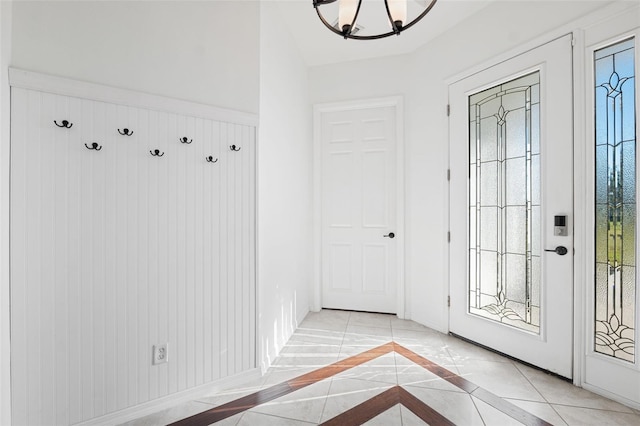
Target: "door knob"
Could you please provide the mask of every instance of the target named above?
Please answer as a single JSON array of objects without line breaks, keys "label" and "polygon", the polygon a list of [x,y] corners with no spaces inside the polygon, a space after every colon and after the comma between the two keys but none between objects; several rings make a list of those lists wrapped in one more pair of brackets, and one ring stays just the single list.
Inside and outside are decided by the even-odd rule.
[{"label": "door knob", "polygon": [[387,237],[393,239],[395,236],[396,235],[392,232],[391,232],[388,234],[383,236],[383,237]]},{"label": "door knob", "polygon": [[568,249],[566,247],[562,246],[558,246],[554,249],[546,249],[543,251],[548,252],[554,252],[559,255],[565,255],[568,253]]}]

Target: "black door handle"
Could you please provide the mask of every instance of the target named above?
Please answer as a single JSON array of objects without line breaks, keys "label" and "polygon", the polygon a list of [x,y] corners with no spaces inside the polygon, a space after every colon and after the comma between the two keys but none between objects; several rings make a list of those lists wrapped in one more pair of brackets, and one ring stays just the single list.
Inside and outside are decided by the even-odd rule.
[{"label": "black door handle", "polygon": [[568,253],[568,249],[566,247],[562,246],[558,246],[554,249],[546,249],[543,251],[548,252],[554,252],[559,255],[565,255]]},{"label": "black door handle", "polygon": [[387,237],[393,239],[395,236],[396,235],[392,232],[388,233],[390,234],[384,235],[383,236],[383,237]]}]

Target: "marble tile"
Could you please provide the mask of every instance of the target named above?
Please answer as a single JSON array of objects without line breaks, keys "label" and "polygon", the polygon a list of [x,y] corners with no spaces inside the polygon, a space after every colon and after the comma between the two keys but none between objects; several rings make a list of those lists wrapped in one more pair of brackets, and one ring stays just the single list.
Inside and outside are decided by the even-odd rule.
[{"label": "marble tile", "polygon": [[461,376],[478,386],[482,387],[488,391],[498,396],[531,401],[546,402],[542,396],[512,362],[477,361],[470,361],[463,365],[458,365]]},{"label": "marble tile", "polygon": [[560,379],[554,376],[516,362],[515,365],[549,403],[589,408],[601,409],[629,413],[633,413],[632,409],[616,402],[600,396],[591,392]]},{"label": "marble tile", "polygon": [[271,366],[268,370],[263,379],[262,386],[265,387],[278,384],[302,375],[316,370],[316,368],[310,367],[304,367],[296,366],[298,367],[284,366]]},{"label": "marble tile", "polygon": [[249,411],[282,417],[290,419],[310,422],[315,424],[319,423],[324,408],[327,395],[332,381],[329,379],[315,383],[272,401],[260,405]]},{"label": "marble tile", "polygon": [[413,386],[403,386],[406,390],[455,424],[469,426],[475,425],[484,426],[482,419],[476,407],[471,398],[471,396],[465,393],[451,392],[417,387]]},{"label": "marble tile", "polygon": [[331,380],[331,384],[322,416],[321,421],[323,422],[328,420],[371,398],[372,397],[383,392],[393,385],[374,381],[335,377]]},{"label": "marble tile", "polygon": [[[245,413],[237,424],[237,426],[307,426],[315,423],[306,422],[259,413],[249,411]],[[218,422],[213,425],[217,426]]]},{"label": "marble tile", "polygon": [[413,321],[401,319],[396,316],[392,316],[390,320],[392,330],[404,330],[427,331],[434,331],[426,327]]},{"label": "marble tile", "polygon": [[402,426],[424,426],[425,422],[416,415],[409,409],[403,406],[400,407],[401,415]]},{"label": "marble tile", "polygon": [[213,408],[213,406],[205,403],[190,401],[162,411],[124,423],[120,426],[155,426],[161,424],[165,425],[191,416]]},{"label": "marble tile", "polygon": [[281,353],[279,357],[272,363],[274,367],[284,366],[285,367],[300,367],[317,369],[333,363],[338,360],[338,353]]},{"label": "marble tile", "polygon": [[236,426],[240,421],[244,414],[245,413],[240,413],[222,420],[218,421],[213,425],[217,426]]},{"label": "marble tile", "polygon": [[333,354],[337,356],[340,352],[341,344],[321,344],[305,342],[293,342],[289,341],[282,349],[281,354]]},{"label": "marble tile", "polygon": [[472,396],[472,399],[485,425],[488,426],[494,425],[499,426],[520,426],[523,424],[488,404],[484,402],[479,399]]},{"label": "marble tile", "polygon": [[542,419],[556,426],[566,426],[566,422],[560,417],[556,411],[550,404],[537,402],[509,399],[505,399],[509,402]]},{"label": "marble tile", "polygon": [[[396,368],[397,380],[399,385],[408,385],[427,388],[447,391],[464,393],[464,391],[440,377],[432,373],[420,366],[413,364],[411,365],[397,365]],[[406,359],[400,355],[396,354],[397,359],[401,358]]]},{"label": "marble tile", "polygon": [[394,353],[389,353],[374,359],[356,367],[354,367],[335,376],[337,378],[343,378],[367,380],[392,384],[397,384],[396,366]]},{"label": "marble tile", "polygon": [[633,426],[640,424],[640,416],[634,413],[625,413],[614,411],[602,410],[553,404],[551,405],[569,426],[600,425]]},{"label": "marble tile", "polygon": [[247,395],[251,394],[263,389],[263,386],[256,386],[252,387],[245,387],[237,389],[223,391],[198,398],[197,401],[203,403],[216,407],[227,403],[243,397]]},{"label": "marble tile", "polygon": [[352,312],[349,318],[348,326],[360,326],[382,328],[386,329],[391,330],[391,318],[398,318],[394,315],[384,314],[380,314],[361,312]]},{"label": "marble tile", "polygon": [[289,339],[289,343],[302,342],[317,344],[337,345],[341,345],[344,338],[344,332],[337,331],[311,327],[299,327]]},{"label": "marble tile", "polygon": [[460,365],[476,360],[485,361],[489,361],[511,363],[511,360],[500,355],[477,346],[455,337],[446,335],[442,335],[443,345],[444,345],[456,363]]},{"label": "marble tile", "polygon": [[377,338],[383,338],[387,340],[392,340],[392,330],[389,328],[383,328],[374,326],[354,325],[349,324],[346,329],[345,334],[345,338],[348,339],[354,336],[363,336]]},{"label": "marble tile", "polygon": [[400,403],[390,408],[367,422],[363,423],[363,425],[370,426],[403,426],[401,410],[400,409]]}]

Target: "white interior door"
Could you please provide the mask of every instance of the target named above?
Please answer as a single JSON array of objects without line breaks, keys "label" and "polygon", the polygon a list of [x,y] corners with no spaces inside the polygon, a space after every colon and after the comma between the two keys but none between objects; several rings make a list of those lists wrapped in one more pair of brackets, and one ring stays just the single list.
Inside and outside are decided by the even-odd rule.
[{"label": "white interior door", "polygon": [[400,238],[397,227],[396,202],[396,108],[392,106],[351,108],[321,112],[320,119],[321,168],[321,198],[322,212],[321,235],[322,306],[328,308],[397,313],[397,251]]},{"label": "white interior door", "polygon": [[[572,214],[573,209],[572,152],[572,92],[571,35],[558,39],[450,85],[450,155],[451,177],[450,200],[451,239],[450,250],[450,331],[461,336],[568,378],[572,377],[573,323],[572,279],[573,255]],[[566,232],[560,236],[554,228],[556,215],[566,217]]]}]

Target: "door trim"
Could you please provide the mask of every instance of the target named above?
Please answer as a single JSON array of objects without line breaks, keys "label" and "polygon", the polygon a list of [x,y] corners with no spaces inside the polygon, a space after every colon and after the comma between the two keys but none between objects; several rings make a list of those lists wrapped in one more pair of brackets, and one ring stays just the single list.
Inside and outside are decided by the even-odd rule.
[{"label": "door trim", "polygon": [[315,104],[313,108],[313,183],[314,199],[313,203],[314,211],[313,225],[314,267],[310,307],[312,311],[319,311],[322,307],[322,180],[321,173],[322,167],[320,122],[322,114],[328,112],[357,110],[361,109],[383,107],[391,107],[395,108],[396,132],[396,209],[398,241],[397,250],[397,282],[396,311],[399,318],[404,319],[406,315],[405,304],[405,269],[405,232],[404,215],[405,211],[404,202],[404,126],[403,99],[401,95],[389,97],[330,103]]}]

